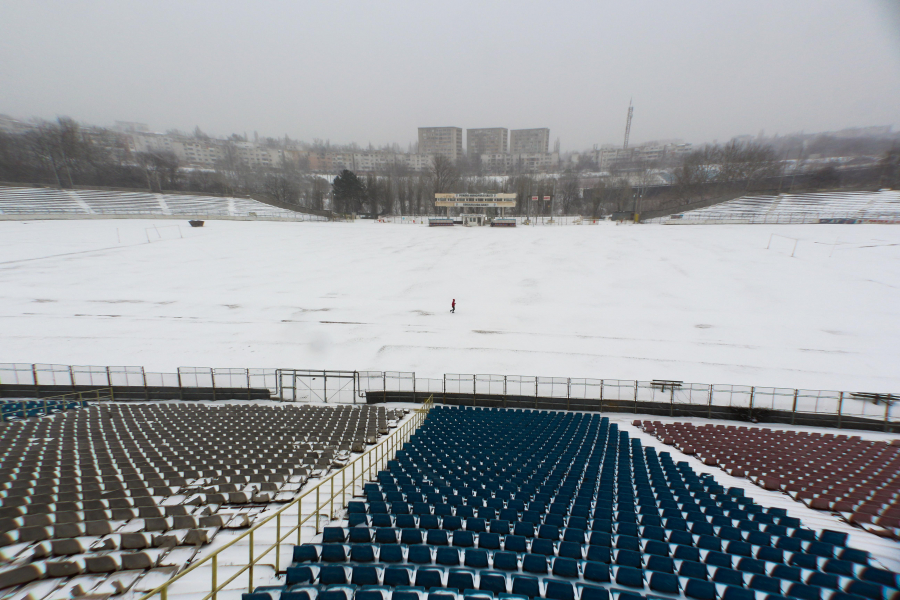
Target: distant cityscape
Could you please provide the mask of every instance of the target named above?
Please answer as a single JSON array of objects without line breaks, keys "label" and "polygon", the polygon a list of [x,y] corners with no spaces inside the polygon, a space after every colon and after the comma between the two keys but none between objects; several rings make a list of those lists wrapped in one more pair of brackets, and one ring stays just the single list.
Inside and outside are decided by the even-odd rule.
[{"label": "distant cityscape", "polygon": [[[647,143],[628,148],[604,145],[585,152],[570,152],[561,156],[558,140],[550,150],[550,128],[517,129],[511,130],[502,127],[465,129],[465,143],[461,127],[418,127],[418,143],[404,152],[397,146],[365,149],[342,146],[332,147],[326,143],[308,143],[295,140],[237,136],[222,139],[208,136],[197,130],[193,133],[169,131],[165,133],[152,132],[145,123],[117,121],[111,129],[82,125],[81,132],[93,142],[118,154],[171,153],[183,167],[212,168],[223,162],[236,159],[246,166],[272,168],[287,164],[312,172],[335,173],[345,169],[362,173],[375,173],[394,168],[415,172],[424,172],[431,168],[434,156],[443,156],[454,164],[489,175],[502,175],[520,173],[553,173],[580,165],[603,170],[622,163],[644,162],[649,163],[681,156],[691,151],[692,145],[679,140]],[[16,134],[35,128],[36,124],[0,115],[0,132]]]}]

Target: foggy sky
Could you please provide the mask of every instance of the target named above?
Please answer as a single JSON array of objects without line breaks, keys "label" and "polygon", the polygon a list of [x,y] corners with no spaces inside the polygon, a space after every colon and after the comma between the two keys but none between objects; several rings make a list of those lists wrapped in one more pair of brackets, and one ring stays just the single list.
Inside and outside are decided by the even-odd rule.
[{"label": "foggy sky", "polygon": [[551,128],[551,140],[560,139],[564,152],[606,143],[621,144],[629,97],[635,101],[632,142],[679,137],[696,144],[745,134],[825,131],[863,125],[900,125],[900,3],[896,0],[803,0],[579,2],[474,1],[354,2],[163,2],[62,2],[0,0],[0,112],[19,118],[69,116],[91,124],[112,125],[115,120],[146,122],[155,130],[200,128],[213,136],[240,133],[373,144],[414,142],[417,126]]}]

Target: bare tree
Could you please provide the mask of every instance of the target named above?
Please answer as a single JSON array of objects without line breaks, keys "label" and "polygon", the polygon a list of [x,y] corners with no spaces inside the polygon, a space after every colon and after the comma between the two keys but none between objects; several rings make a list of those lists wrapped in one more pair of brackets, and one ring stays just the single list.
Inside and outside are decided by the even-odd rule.
[{"label": "bare tree", "polygon": [[573,207],[578,201],[580,197],[580,180],[578,174],[568,169],[560,179],[559,191],[558,195],[560,202],[560,207],[563,215],[568,215]]},{"label": "bare tree", "polygon": [[450,191],[456,185],[459,180],[459,173],[451,160],[443,155],[434,155],[432,161],[432,165],[429,172],[434,193],[442,193]]},{"label": "bare tree", "polygon": [[264,192],[279,202],[293,204],[299,204],[299,199],[300,189],[298,184],[291,178],[281,173],[268,173],[265,178],[263,186]]},{"label": "bare tree", "polygon": [[154,191],[153,181],[156,182],[156,191],[162,191],[164,184],[169,189],[173,189],[177,187],[179,164],[178,158],[170,151],[161,151],[159,152],[138,153],[136,157],[138,164],[142,166],[146,175],[148,190]]}]

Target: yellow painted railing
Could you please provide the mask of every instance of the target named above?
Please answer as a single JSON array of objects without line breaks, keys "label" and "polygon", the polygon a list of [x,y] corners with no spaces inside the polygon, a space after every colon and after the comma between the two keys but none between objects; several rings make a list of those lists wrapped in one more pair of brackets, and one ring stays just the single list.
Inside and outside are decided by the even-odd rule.
[{"label": "yellow painted railing", "polygon": [[[248,593],[253,589],[254,566],[271,551],[275,551],[274,567],[276,574],[281,572],[280,546],[296,533],[296,543],[301,544],[301,526],[311,519],[315,520],[316,533],[320,532],[320,518],[324,513],[330,521],[334,518],[336,500],[340,511],[353,496],[355,486],[372,480],[377,472],[385,468],[387,463],[425,420],[433,404],[433,397],[429,397],[420,408],[416,408],[412,417],[379,443],[312,487],[304,491],[296,498],[264,519],[255,524],[247,531],[222,546],[140,598],[140,600],[148,600],[158,594],[162,600],[167,600],[168,589],[179,580],[203,565],[211,565],[211,576],[209,590],[202,600],[216,599],[217,593],[246,572]],[[224,581],[218,582],[218,561],[221,553],[245,538],[249,538],[247,564],[242,566],[230,577]],[[256,551],[253,534],[274,519],[276,523],[276,541]],[[297,525],[282,527],[282,516],[295,509],[297,513]],[[315,508],[309,514],[303,515],[303,500],[315,495]],[[193,593],[200,591],[192,588]]]}]

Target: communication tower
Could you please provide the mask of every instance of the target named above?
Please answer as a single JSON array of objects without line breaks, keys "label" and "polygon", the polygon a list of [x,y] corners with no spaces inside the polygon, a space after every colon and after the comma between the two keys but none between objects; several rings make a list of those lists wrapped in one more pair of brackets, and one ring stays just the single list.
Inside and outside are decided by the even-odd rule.
[{"label": "communication tower", "polygon": [[633,108],[631,99],[630,99],[627,117],[626,127],[624,141],[624,150],[628,149],[629,140],[631,123],[633,114]]}]

